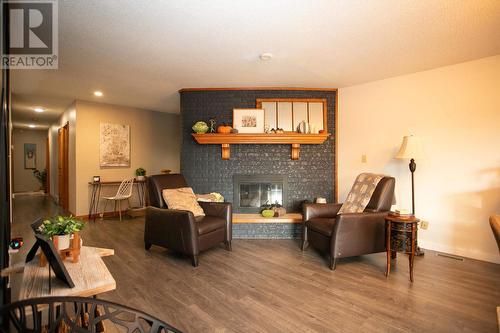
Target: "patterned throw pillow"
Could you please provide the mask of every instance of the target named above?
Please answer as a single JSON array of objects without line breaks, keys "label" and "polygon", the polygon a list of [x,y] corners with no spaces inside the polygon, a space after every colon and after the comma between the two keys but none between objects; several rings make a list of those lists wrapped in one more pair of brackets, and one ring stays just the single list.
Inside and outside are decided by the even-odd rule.
[{"label": "patterned throw pillow", "polygon": [[191,211],[195,217],[206,216],[201,206],[198,204],[196,196],[193,191],[191,187],[183,187],[185,188],[169,189],[165,189],[162,191],[162,195],[169,209],[182,210]]}]

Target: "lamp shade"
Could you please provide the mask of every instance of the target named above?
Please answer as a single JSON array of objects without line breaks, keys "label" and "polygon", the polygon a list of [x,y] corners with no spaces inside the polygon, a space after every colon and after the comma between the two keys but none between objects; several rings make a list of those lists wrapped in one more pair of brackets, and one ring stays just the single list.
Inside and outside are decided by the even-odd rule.
[{"label": "lamp shade", "polygon": [[416,136],[411,135],[409,136],[404,136],[400,149],[395,158],[402,159],[419,159],[423,157],[423,153],[420,138]]}]

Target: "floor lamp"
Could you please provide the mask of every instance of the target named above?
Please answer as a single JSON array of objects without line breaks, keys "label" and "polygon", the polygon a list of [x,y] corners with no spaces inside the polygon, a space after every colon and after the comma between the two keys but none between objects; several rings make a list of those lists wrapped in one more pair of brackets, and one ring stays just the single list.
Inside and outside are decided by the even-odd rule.
[{"label": "floor lamp", "polygon": [[[421,143],[419,137],[411,135],[409,136],[404,136],[400,149],[396,156],[397,159],[410,159],[409,168],[411,175],[411,192],[412,210],[412,214],[415,215],[415,194],[414,177],[414,173],[416,170],[416,166],[415,159],[420,159],[423,157],[423,153]],[[417,246],[417,255],[423,255],[424,253]]]}]

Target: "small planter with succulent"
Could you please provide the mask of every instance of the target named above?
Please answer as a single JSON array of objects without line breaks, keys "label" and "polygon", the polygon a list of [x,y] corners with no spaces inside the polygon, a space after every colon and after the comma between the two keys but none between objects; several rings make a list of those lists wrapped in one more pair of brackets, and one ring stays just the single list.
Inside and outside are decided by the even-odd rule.
[{"label": "small planter with succulent", "polygon": [[138,181],[143,181],[145,180],[146,170],[144,168],[140,167],[136,169],[135,173]]},{"label": "small planter with succulent", "polygon": [[59,215],[43,221],[42,225],[38,229],[41,233],[48,237],[52,239],[57,250],[62,250],[70,248],[70,242],[72,235],[80,231],[84,228],[85,224],[84,222],[72,216],[61,216]]}]

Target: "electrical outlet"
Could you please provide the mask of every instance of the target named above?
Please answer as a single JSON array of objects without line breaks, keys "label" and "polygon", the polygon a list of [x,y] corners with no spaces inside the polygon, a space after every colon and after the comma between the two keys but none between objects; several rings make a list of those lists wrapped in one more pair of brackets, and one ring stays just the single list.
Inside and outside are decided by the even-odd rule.
[{"label": "electrical outlet", "polygon": [[421,220],[420,223],[420,228],[424,230],[427,230],[429,226],[429,222],[424,220]]},{"label": "electrical outlet", "polygon": [[367,163],[367,155],[366,154],[362,154],[361,158],[361,162],[363,163]]}]

